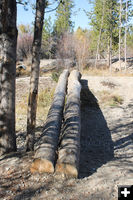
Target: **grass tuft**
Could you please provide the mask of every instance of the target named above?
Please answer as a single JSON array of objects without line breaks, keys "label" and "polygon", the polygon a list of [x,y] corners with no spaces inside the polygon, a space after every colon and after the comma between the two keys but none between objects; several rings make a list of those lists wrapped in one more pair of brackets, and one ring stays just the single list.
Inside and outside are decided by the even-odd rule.
[{"label": "grass tuft", "polygon": [[50,105],[54,95],[54,91],[55,89],[48,88],[44,90],[39,93],[38,98],[38,107],[43,108],[41,107],[46,107]]},{"label": "grass tuft", "polygon": [[105,106],[118,106],[122,104],[123,102],[123,98],[120,96],[116,94],[112,94],[111,92],[104,90],[102,92],[101,90],[98,94],[101,105],[102,104]]},{"label": "grass tuft", "polygon": [[112,82],[108,81],[103,81],[100,83],[104,86],[106,86],[110,88],[111,89],[116,87],[117,85]]}]

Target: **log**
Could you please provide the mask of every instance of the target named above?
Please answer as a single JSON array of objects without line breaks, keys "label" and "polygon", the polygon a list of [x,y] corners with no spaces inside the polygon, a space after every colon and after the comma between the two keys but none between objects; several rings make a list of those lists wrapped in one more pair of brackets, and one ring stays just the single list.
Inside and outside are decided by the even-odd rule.
[{"label": "log", "polygon": [[69,72],[68,70],[64,70],[62,74],[60,75],[59,79],[54,95],[53,101],[49,110],[45,125],[44,126],[43,132],[41,136],[36,149],[35,150],[34,160],[32,164],[30,169],[32,173],[37,172],[42,173],[46,172],[47,173],[53,173],[54,171],[55,160],[56,156],[56,152],[58,145],[58,143],[60,132],[62,122],[64,106],[65,98],[66,93],[67,83]]},{"label": "log", "polygon": [[56,172],[59,173],[63,174],[68,176],[77,178],[78,176],[79,161],[80,147],[80,129],[81,125],[80,118],[80,97],[81,85],[79,81],[80,75],[80,74],[77,70],[73,70],[70,75],[68,79],[68,89],[67,100],[65,108],[64,118],[64,122],[62,130],[62,135],[59,152],[58,154],[58,158],[56,166]]}]

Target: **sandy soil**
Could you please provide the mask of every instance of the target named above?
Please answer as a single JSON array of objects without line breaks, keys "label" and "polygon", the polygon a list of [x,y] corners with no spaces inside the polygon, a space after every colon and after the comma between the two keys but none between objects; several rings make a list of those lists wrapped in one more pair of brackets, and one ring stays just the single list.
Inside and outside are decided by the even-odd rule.
[{"label": "sandy soil", "polygon": [[[41,199],[56,200],[76,200],[80,199],[87,200],[116,200],[118,196],[118,190],[117,192],[118,185],[129,185],[133,184],[133,94],[132,90],[133,86],[133,77],[94,77],[83,75],[81,80],[84,89],[82,90],[81,97],[81,149],[80,156],[79,179],[68,179],[65,177],[54,174],[50,175],[46,174],[41,175],[37,174],[32,175],[29,170],[31,164],[33,159],[33,153],[25,154],[23,148],[15,154],[8,155],[0,159],[0,200],[15,199],[15,200],[28,199],[32,199],[37,200]],[[124,99],[123,104],[115,106],[104,105],[101,100],[99,95],[99,91],[106,91],[119,95]],[[17,132],[17,140],[19,144],[25,139],[25,132]],[[37,130],[36,137],[39,132],[40,133],[42,129],[41,128]],[[103,82],[113,83],[111,84],[103,84]]]}]

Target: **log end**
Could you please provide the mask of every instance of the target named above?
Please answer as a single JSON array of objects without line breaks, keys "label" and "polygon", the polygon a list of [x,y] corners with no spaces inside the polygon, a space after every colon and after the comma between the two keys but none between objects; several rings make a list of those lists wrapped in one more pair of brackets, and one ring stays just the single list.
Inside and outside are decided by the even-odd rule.
[{"label": "log end", "polygon": [[66,175],[70,177],[77,178],[78,176],[78,171],[76,167],[72,165],[64,163],[57,163],[56,168],[56,173],[58,173]]},{"label": "log end", "polygon": [[33,163],[32,164],[30,169],[31,173],[39,172],[40,173],[54,173],[54,167],[52,162],[48,160],[44,159],[35,159]]}]

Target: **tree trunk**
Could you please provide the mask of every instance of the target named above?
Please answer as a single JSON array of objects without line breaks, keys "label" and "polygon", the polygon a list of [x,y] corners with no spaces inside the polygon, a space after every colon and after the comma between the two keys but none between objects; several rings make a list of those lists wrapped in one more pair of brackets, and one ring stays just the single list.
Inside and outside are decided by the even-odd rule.
[{"label": "tree trunk", "polygon": [[122,0],[120,0],[120,10],[119,23],[119,67],[121,71],[121,24],[122,26],[121,19],[122,5]]},{"label": "tree trunk", "polygon": [[112,32],[111,32],[110,45],[110,72],[112,72]]},{"label": "tree trunk", "polygon": [[16,67],[16,49],[17,39],[16,18],[16,0],[1,0],[0,3],[0,155],[4,154],[9,152],[16,151],[16,145],[15,126],[15,89]]},{"label": "tree trunk", "polygon": [[107,64],[111,73],[112,69],[112,28],[110,31],[110,35],[108,43],[108,53],[107,60]]},{"label": "tree trunk", "polygon": [[125,70],[127,70],[127,19],[128,5],[128,0],[126,0],[126,19],[125,32]]},{"label": "tree trunk", "polygon": [[79,158],[80,148],[80,128],[81,124],[80,119],[80,97],[81,85],[79,82],[80,74],[77,70],[73,70],[70,75],[68,81],[68,91],[67,100],[65,108],[65,114],[64,118],[65,120],[63,126],[63,133],[61,141],[61,145],[59,150],[57,163],[56,166],[56,172],[59,173],[67,175],[73,177],[78,177]]},{"label": "tree trunk", "polygon": [[27,130],[26,147],[27,151],[33,150],[34,148],[34,139],[36,120],[37,101],[38,89],[39,76],[40,66],[40,52],[41,48],[42,32],[44,16],[45,2],[45,0],[36,0],[36,14],[34,30],[34,37],[32,51],[32,65],[31,69],[30,86],[29,97],[28,101],[27,120]]},{"label": "tree trunk", "polygon": [[58,141],[60,133],[61,126],[62,122],[64,105],[66,90],[68,75],[69,74],[68,70],[64,70],[59,79],[54,96],[53,102],[50,108],[47,118],[44,128],[44,130],[39,142],[38,143],[38,148],[36,151],[35,155],[35,159],[33,163],[32,162],[31,171],[32,173],[37,172],[44,173],[42,172],[52,173],[54,172],[54,168],[56,152],[58,145]]},{"label": "tree trunk", "polygon": [[110,15],[111,20],[110,29],[110,72],[112,72],[112,35],[113,27],[112,23],[113,13],[113,6],[111,1]]},{"label": "tree trunk", "polygon": [[107,62],[108,67],[110,68],[110,39],[109,37],[108,44],[108,49]]},{"label": "tree trunk", "polygon": [[104,13],[105,8],[104,10],[105,7],[105,0],[104,0],[103,5],[103,10],[101,22],[101,28],[100,26],[99,36],[97,44],[97,49],[95,63],[95,69],[97,66],[97,61],[99,58],[99,54],[100,44],[102,32],[103,25]]}]

